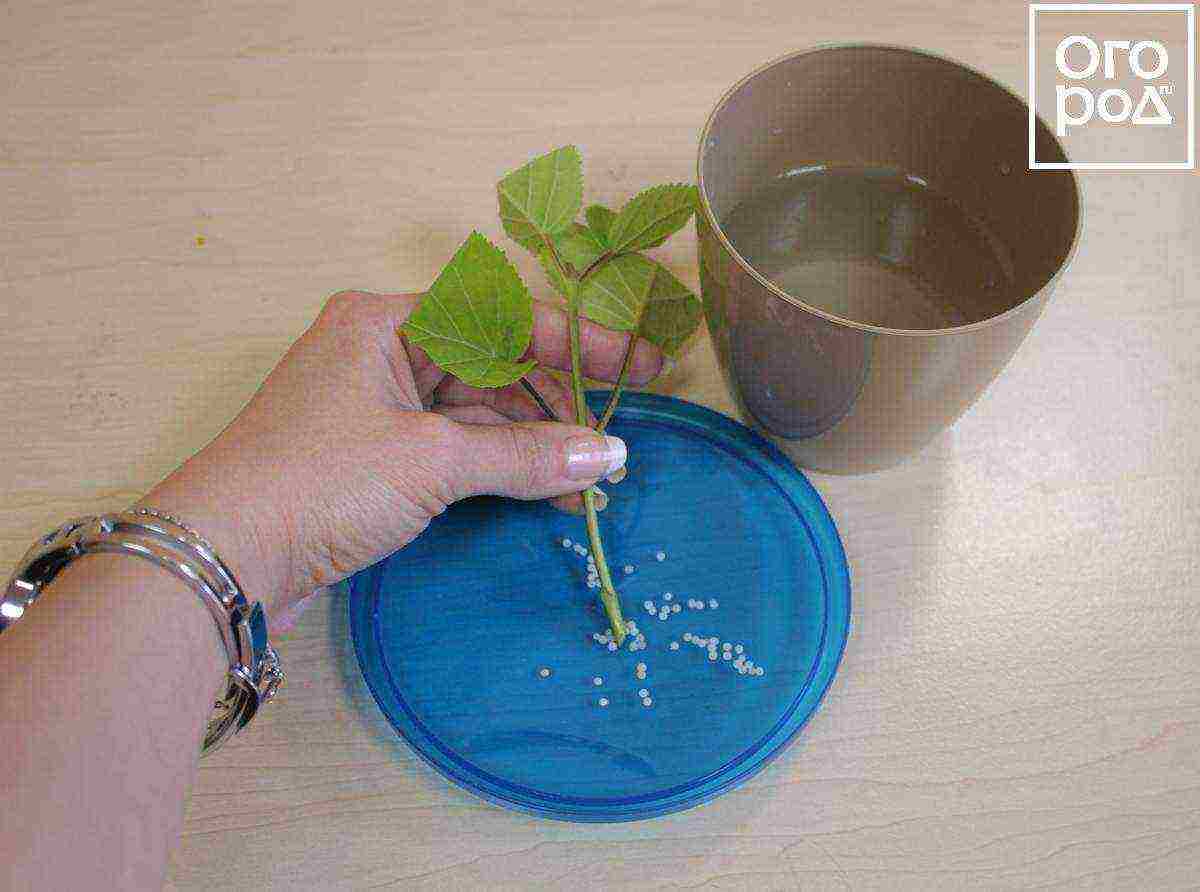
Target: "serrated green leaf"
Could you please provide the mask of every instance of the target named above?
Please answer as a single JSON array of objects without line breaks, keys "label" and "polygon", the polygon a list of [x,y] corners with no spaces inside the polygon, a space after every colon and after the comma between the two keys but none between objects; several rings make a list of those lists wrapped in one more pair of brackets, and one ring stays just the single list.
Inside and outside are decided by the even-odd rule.
[{"label": "serrated green leaf", "polygon": [[588,318],[610,329],[629,331],[637,327],[654,277],[655,263],[638,254],[624,254],[612,258],[597,268],[582,282],[579,292],[579,311]]},{"label": "serrated green leaf", "polygon": [[544,246],[538,251],[538,258],[551,285],[557,292],[565,297],[569,295],[567,283],[554,260],[550,249]]},{"label": "serrated green leaf", "polygon": [[533,315],[532,298],[520,277],[503,252],[478,232],[472,232],[423,297],[417,309],[402,325],[402,330],[411,342],[421,347],[440,368],[472,386],[490,388],[503,387],[518,380],[536,365],[535,361],[518,362],[528,348],[532,333]]},{"label": "serrated green leaf", "polygon": [[605,206],[599,204],[595,204],[588,207],[585,211],[585,215],[589,228],[607,245],[612,223],[616,217],[615,213]]},{"label": "serrated green leaf", "polygon": [[666,354],[674,355],[695,331],[703,319],[703,305],[697,296],[665,267],[655,262],[655,275],[645,303],[638,330],[639,336],[655,344]]},{"label": "serrated green leaf", "polygon": [[524,247],[534,251],[544,237],[552,237],[566,232],[572,225],[582,203],[582,163],[578,150],[573,146],[564,146],[529,162],[503,178],[497,186],[502,224],[507,234]]},{"label": "serrated green leaf", "polygon": [[554,243],[560,258],[571,265],[579,274],[588,269],[592,263],[605,253],[606,247],[604,243],[589,227],[576,223],[565,233],[554,238]]},{"label": "serrated green leaf", "polygon": [[635,251],[660,245],[671,235],[683,227],[691,216],[696,206],[697,194],[694,185],[672,184],[653,187],[640,192],[625,204],[612,222],[607,238],[610,247],[615,252]]}]

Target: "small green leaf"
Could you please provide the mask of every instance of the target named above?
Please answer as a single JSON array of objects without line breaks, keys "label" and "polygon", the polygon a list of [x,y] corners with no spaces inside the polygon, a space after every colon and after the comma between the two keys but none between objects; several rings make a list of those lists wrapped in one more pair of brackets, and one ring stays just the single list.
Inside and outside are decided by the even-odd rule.
[{"label": "small green leaf", "polygon": [[570,229],[582,203],[582,163],[578,150],[573,146],[565,146],[533,160],[503,178],[497,186],[501,220],[507,234],[524,247],[534,251],[543,237],[553,237]]},{"label": "small green leaf", "polygon": [[580,312],[588,318],[610,329],[628,331],[636,329],[654,277],[655,263],[638,254],[624,254],[612,258],[595,269],[580,285],[579,296]]},{"label": "small green leaf", "polygon": [[551,250],[544,246],[538,251],[538,258],[551,285],[557,292],[565,297],[569,296],[568,285],[553,257]]},{"label": "small green leaf", "polygon": [[585,217],[591,230],[607,245],[609,233],[616,214],[608,208],[599,204],[595,204],[588,207],[585,211]]},{"label": "small green leaf", "polygon": [[594,261],[604,254],[606,247],[603,242],[589,227],[576,223],[565,233],[553,239],[555,246],[561,259],[571,265],[579,274],[588,269]]},{"label": "small green leaf", "polygon": [[616,252],[635,251],[660,245],[671,235],[683,227],[691,216],[696,206],[697,192],[693,185],[672,184],[653,187],[640,192],[624,205],[613,221],[607,237],[610,248]]},{"label": "small green leaf", "polygon": [[473,232],[458,250],[422,299],[417,309],[402,326],[403,333],[415,344],[421,347],[440,368],[472,386],[494,388],[514,383],[536,365],[535,361],[517,362],[530,345],[533,320],[532,298],[520,277],[503,252],[478,232]]},{"label": "small green leaf", "polygon": [[655,273],[652,285],[646,300],[638,331],[639,336],[655,344],[666,354],[673,356],[695,331],[703,319],[703,305],[697,296],[681,282],[663,265],[655,263]]}]

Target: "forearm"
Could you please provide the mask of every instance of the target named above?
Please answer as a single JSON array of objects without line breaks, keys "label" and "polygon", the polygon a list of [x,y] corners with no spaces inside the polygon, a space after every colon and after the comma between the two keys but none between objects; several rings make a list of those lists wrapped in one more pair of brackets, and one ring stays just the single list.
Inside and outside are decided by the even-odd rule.
[{"label": "forearm", "polygon": [[180,830],[184,794],[194,778],[204,728],[227,662],[212,618],[192,590],[161,568],[130,556],[90,555],[67,567],[19,622],[7,630],[0,641],[0,713],[6,757],[0,776],[0,886],[7,888],[160,888],[168,856]]}]

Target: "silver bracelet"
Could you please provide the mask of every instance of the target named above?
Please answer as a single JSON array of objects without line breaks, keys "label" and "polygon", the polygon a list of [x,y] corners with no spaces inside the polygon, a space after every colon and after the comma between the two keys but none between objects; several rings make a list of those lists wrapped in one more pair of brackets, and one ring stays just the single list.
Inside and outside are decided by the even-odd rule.
[{"label": "silver bracelet", "polygon": [[164,568],[192,587],[213,615],[230,663],[222,696],[217,701],[202,744],[202,754],[210,753],[243,728],[253,718],[260,706],[273,698],[285,678],[277,654],[268,642],[266,621],[261,602],[249,603],[231,572],[201,535],[172,516],[147,508],[72,520],[39,539],[22,558],[0,597],[0,633],[21,617],[42,591],[68,563],[87,553],[120,553],[142,557]]}]

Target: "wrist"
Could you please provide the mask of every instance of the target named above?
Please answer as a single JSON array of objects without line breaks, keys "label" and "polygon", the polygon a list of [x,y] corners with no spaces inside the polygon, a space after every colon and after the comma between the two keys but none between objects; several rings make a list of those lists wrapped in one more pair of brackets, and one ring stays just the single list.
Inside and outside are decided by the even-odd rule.
[{"label": "wrist", "polygon": [[261,601],[269,619],[294,599],[288,588],[286,566],[289,549],[284,524],[280,522],[267,523],[260,506],[237,496],[230,482],[220,487],[193,460],[158,484],[136,503],[135,507],[151,508],[173,516],[194,529],[212,544],[217,554],[233,574],[250,602]]}]

